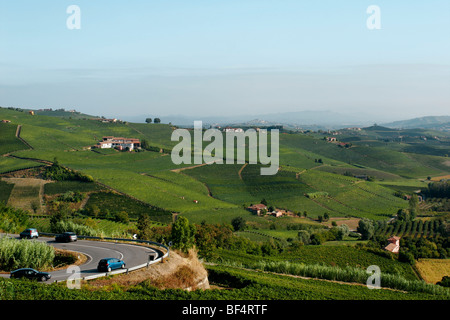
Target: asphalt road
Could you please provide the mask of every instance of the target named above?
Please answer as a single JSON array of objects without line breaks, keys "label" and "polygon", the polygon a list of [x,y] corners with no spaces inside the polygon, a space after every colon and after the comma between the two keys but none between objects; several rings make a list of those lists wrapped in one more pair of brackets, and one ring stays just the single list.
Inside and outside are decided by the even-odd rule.
[{"label": "asphalt road", "polygon": [[[80,266],[80,276],[81,278],[102,273],[97,271],[97,265],[100,259],[105,258],[117,258],[124,261],[126,264],[126,268],[130,268],[147,263],[149,260],[149,255],[157,253],[158,257],[163,254],[155,249],[138,245],[120,243],[85,240],[77,240],[76,242],[64,243],[55,242],[54,238],[44,237],[40,237],[36,240],[43,242],[58,248],[82,253],[88,258],[86,262]],[[51,272],[51,279],[46,282],[50,283],[56,281],[67,280],[69,276],[73,276],[73,271],[67,272],[70,270],[65,269]],[[0,274],[3,277],[9,277],[9,273],[7,274]],[[18,235],[9,236],[19,239]],[[26,241],[33,241],[31,240],[23,240]]]}]

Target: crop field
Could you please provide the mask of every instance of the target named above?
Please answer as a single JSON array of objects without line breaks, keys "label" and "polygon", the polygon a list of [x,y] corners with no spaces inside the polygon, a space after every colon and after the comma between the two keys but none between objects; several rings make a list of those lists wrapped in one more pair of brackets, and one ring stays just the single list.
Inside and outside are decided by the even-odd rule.
[{"label": "crop field", "polygon": [[0,202],[4,202],[5,204],[7,203],[11,192],[15,184],[6,182],[7,181],[0,180]]},{"label": "crop field", "polygon": [[9,196],[8,205],[28,211],[33,212],[33,207],[34,205],[38,213],[41,209],[41,196],[43,188],[45,181],[40,179],[24,178],[4,178],[4,181],[15,184]]},{"label": "crop field", "polygon": [[[263,199],[267,200],[269,204],[275,207],[300,212],[307,212],[309,217],[316,217],[327,212],[337,216],[343,216],[368,217],[376,219],[384,219],[396,213],[398,209],[406,206],[407,202],[394,196],[392,190],[373,183],[362,181],[354,178],[313,170],[300,169],[293,167],[284,167],[274,176],[261,176],[259,172],[260,165],[248,165],[243,168],[241,165],[209,165],[183,171],[184,173],[193,177],[207,185],[213,197],[225,201],[234,203],[238,205],[248,205],[258,203]],[[326,192],[330,195],[311,199],[304,195],[318,191],[318,190]]]},{"label": "crop field", "polygon": [[420,237],[433,237],[439,234],[438,231],[442,223],[439,219],[431,220],[415,219],[414,221],[410,221],[399,223],[395,225],[391,224],[386,224],[375,229],[375,233],[376,235],[389,237],[395,235],[401,237],[419,238]]},{"label": "crop field", "polygon": [[22,141],[15,136],[16,135],[17,125],[10,124],[0,123],[0,155],[8,153],[19,150],[29,148]]},{"label": "crop field", "polygon": [[434,284],[442,280],[443,276],[450,276],[450,259],[420,259],[416,263],[416,267],[419,272],[421,276],[426,282]]},{"label": "crop field", "polygon": [[172,214],[163,210],[149,206],[128,197],[110,192],[97,192],[90,195],[85,208],[91,208],[95,206],[101,211],[108,211],[112,214],[122,212],[126,212],[129,218],[135,220],[142,214],[148,214],[152,220],[168,223],[172,222]]},{"label": "crop field", "polygon": [[417,280],[417,277],[409,264],[386,258],[362,249],[356,248],[352,246],[338,246],[313,245],[301,247],[294,252],[284,252],[276,256],[264,257],[260,257],[243,253],[236,254],[235,252],[227,250],[220,250],[220,255],[222,260],[227,260],[245,263],[244,264],[262,260],[271,261],[286,261],[294,263],[300,263],[308,265],[319,264],[330,266],[346,267],[347,266],[356,267],[364,269],[372,265],[376,265],[380,267],[381,271],[392,274],[400,274],[407,279],[412,280]]},{"label": "crop field", "polygon": [[[104,123],[92,120],[74,119],[45,116],[31,116],[26,113],[1,109],[2,117],[11,119],[14,128],[18,123],[22,125],[22,136],[35,150],[19,150],[13,153],[18,156],[52,161],[56,158],[60,164],[92,176],[96,181],[167,212],[185,214],[194,221],[229,222],[232,217],[245,216],[248,221],[256,221],[267,226],[267,221],[246,211],[245,206],[258,203],[265,198],[269,205],[298,213],[306,213],[310,219],[326,214],[338,217],[366,217],[377,220],[383,220],[393,216],[399,209],[407,206],[408,202],[392,195],[396,185],[400,188],[412,188],[426,183],[405,177],[425,175],[435,176],[442,173],[446,166],[444,157],[403,153],[403,145],[391,144],[366,147],[357,141],[377,140],[378,132],[368,132],[366,137],[356,139],[352,148],[339,148],[336,144],[325,142],[321,134],[280,134],[280,170],[275,176],[260,176],[260,165],[245,165],[238,164],[206,165],[178,172],[174,170],[193,166],[189,164],[174,165],[168,154],[156,152],[120,152],[112,150],[87,150],[105,135],[121,136],[146,139],[151,146],[170,150],[176,143],[169,140],[173,129],[171,125],[135,123]],[[5,171],[38,164],[36,162],[2,157],[0,161],[0,169]],[[356,174],[373,174],[377,181],[370,182],[343,175],[346,171]],[[47,187],[46,192],[53,193],[78,187],[54,184]],[[307,196],[314,193],[324,194],[315,198]],[[378,137],[384,137],[392,132],[381,132]]]},{"label": "crop field", "polygon": [[44,185],[44,195],[50,195],[63,194],[70,191],[75,192],[88,192],[97,191],[103,189],[102,187],[97,184],[78,181],[55,181],[57,182],[48,183]]},{"label": "crop field", "polygon": [[[280,144],[291,147],[304,149],[324,157],[330,158],[347,164],[363,166],[367,169],[374,169],[410,178],[423,177],[434,173],[438,174],[450,169],[441,163],[445,161],[445,157],[412,153],[406,153],[391,147],[391,144],[382,146],[372,147],[361,144],[355,145],[350,148],[341,148],[336,145],[314,137],[309,135],[302,134],[298,135],[280,135]],[[325,158],[324,163],[329,164],[333,164],[327,162]]]}]

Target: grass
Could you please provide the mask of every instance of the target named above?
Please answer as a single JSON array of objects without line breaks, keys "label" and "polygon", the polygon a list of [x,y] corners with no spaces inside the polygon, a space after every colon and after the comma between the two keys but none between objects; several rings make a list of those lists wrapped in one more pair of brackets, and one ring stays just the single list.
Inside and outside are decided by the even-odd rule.
[{"label": "grass", "polygon": [[15,151],[24,149],[28,149],[28,146],[26,145],[19,139],[16,136],[17,125],[6,123],[0,123],[0,155],[1,155]]},{"label": "grass", "polygon": [[7,157],[0,157],[0,174],[18,170],[26,169],[30,168],[39,167],[43,165],[41,164],[33,161]]}]

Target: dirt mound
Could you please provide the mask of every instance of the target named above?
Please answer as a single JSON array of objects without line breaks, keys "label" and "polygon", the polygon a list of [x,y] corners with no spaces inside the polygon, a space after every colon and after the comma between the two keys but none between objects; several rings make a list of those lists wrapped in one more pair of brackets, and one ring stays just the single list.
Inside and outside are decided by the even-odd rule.
[{"label": "dirt mound", "polygon": [[195,251],[191,250],[187,255],[174,251],[170,251],[170,255],[163,262],[154,264],[146,268],[135,271],[128,274],[122,274],[109,278],[101,278],[87,282],[89,286],[97,287],[101,287],[115,284],[121,286],[131,286],[139,284],[145,281],[148,284],[161,289],[183,289],[187,290],[204,289],[209,289],[209,284],[207,276],[207,271],[199,260]]}]

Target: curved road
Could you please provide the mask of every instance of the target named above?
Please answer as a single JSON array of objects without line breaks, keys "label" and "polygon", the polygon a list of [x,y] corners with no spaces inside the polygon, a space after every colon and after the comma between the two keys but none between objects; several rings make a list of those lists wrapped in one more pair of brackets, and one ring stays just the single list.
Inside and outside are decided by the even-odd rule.
[{"label": "curved road", "polygon": [[[88,259],[84,264],[79,266],[81,270],[79,275],[81,278],[98,274],[103,274],[106,272],[98,272],[97,267],[98,261],[103,258],[117,258],[123,260],[126,264],[126,268],[130,268],[147,263],[149,260],[149,256],[156,253],[158,258],[162,256],[162,252],[156,249],[138,245],[112,242],[108,242],[85,240],[79,240],[75,242],[63,243],[56,242],[54,238],[44,237],[39,237],[37,241],[45,242],[50,245],[54,246],[56,248],[79,252],[85,255]],[[51,278],[48,282],[50,283],[56,281],[67,280],[72,274],[66,269],[50,272]],[[9,273],[7,274],[1,274],[2,277],[9,277]],[[18,235],[14,235],[15,238],[19,239]],[[28,241],[32,240],[24,240]]]}]

